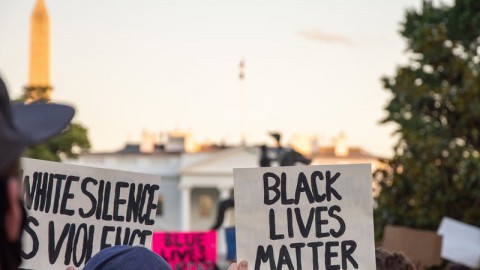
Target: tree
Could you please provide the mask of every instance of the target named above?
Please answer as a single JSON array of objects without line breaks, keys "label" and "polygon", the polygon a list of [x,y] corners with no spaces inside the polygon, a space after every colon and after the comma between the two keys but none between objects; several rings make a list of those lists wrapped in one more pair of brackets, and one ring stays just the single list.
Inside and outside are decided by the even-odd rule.
[{"label": "tree", "polygon": [[[83,153],[89,150],[91,146],[88,137],[86,128],[80,124],[72,122],[65,131],[53,138],[43,143],[27,148],[23,154],[26,157],[44,160],[55,161],[60,161],[65,158],[74,158]],[[19,98],[14,101],[18,102],[51,102],[48,91],[51,91],[51,87],[43,86],[28,86],[24,88],[24,93]]]},{"label": "tree", "polygon": [[430,1],[424,1],[420,10],[408,10],[400,32],[407,42],[408,64],[398,68],[394,76],[383,78],[384,88],[390,92],[393,96],[385,108],[388,116],[381,122],[397,124],[398,141],[394,147],[394,157],[388,161],[390,169],[376,172],[375,178],[381,189],[381,193],[376,199],[377,206],[375,213],[376,237],[381,237],[385,224],[393,224],[425,229],[436,230],[443,216],[447,216],[480,227],[480,56],[480,0],[457,0],[451,5],[435,5]]},{"label": "tree", "polygon": [[87,129],[80,124],[72,122],[67,130],[46,142],[29,148],[25,151],[24,156],[38,159],[55,161],[59,161],[63,158],[74,158],[90,149],[90,143],[87,134]]}]

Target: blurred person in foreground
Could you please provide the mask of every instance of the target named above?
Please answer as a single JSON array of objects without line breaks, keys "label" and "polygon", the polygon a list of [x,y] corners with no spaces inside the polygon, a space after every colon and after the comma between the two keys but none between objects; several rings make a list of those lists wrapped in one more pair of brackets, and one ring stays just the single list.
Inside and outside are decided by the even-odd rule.
[{"label": "blurred person in foreground", "polygon": [[[83,270],[115,270],[119,269],[126,270],[172,270],[170,266],[161,256],[142,246],[123,246],[114,246],[104,249],[99,252],[88,261]],[[69,270],[73,268],[66,268]]]},{"label": "blurred person in foreground", "polygon": [[9,96],[5,84],[0,77],[0,270],[6,270],[17,269],[21,262],[21,239],[24,223],[26,219],[26,214],[21,197],[19,173],[20,169],[20,157],[23,150],[28,146],[36,144],[52,137],[58,134],[66,128],[72,119],[75,112],[73,108],[69,106],[56,104],[39,102],[30,104],[14,104],[10,102]]},{"label": "blurred person in foreground", "polygon": [[[87,262],[83,270],[115,270],[119,269],[124,270],[173,270],[170,266],[161,256],[142,246],[114,246],[107,248],[100,251]],[[238,264],[234,263],[227,270],[248,270],[247,261],[243,261]],[[72,266],[65,270],[76,270]]]}]

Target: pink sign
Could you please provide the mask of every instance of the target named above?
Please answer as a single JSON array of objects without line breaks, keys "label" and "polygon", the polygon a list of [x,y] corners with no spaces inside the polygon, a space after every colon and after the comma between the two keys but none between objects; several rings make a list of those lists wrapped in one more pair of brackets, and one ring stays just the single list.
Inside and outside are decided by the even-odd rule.
[{"label": "pink sign", "polygon": [[171,266],[173,270],[213,270],[216,262],[216,231],[211,231],[207,232],[154,232],[152,242],[152,250],[163,257]]}]

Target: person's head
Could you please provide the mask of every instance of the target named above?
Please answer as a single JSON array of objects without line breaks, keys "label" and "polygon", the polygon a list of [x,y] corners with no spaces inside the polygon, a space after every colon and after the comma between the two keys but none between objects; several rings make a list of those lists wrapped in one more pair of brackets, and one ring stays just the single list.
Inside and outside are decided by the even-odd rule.
[{"label": "person's head", "polygon": [[379,270],[416,270],[415,266],[403,253],[395,252],[391,252],[382,248],[375,248],[376,260],[376,269]]},{"label": "person's head", "polygon": [[23,229],[23,225],[26,215],[22,203],[20,193],[20,180],[18,176],[20,167],[20,157],[23,150],[28,146],[45,140],[57,134],[66,128],[74,115],[74,108],[64,105],[42,103],[28,104],[11,104],[7,90],[2,79],[0,77],[0,270],[16,269],[21,261],[20,257],[21,245],[21,236]]},{"label": "person's head", "polygon": [[114,246],[102,250],[95,255],[88,261],[83,270],[115,270],[119,269],[126,270],[135,270],[139,269],[146,270],[172,270],[170,266],[162,257],[150,250],[142,246]]}]

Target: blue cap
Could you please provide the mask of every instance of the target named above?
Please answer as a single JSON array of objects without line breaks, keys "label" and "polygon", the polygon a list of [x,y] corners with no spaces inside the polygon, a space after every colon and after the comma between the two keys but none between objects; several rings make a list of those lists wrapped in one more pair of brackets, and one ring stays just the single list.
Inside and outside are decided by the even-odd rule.
[{"label": "blue cap", "polygon": [[150,250],[142,246],[114,246],[102,250],[90,259],[82,270],[172,270],[170,266],[162,257]]},{"label": "blue cap", "polygon": [[59,104],[40,102],[35,102],[29,104],[17,103],[11,103],[5,84],[0,77],[0,173],[9,165],[14,161],[19,158],[25,147],[39,143],[48,139],[60,133],[68,126],[74,115],[75,111],[73,107]]}]

